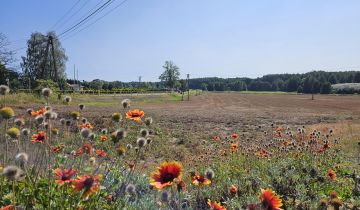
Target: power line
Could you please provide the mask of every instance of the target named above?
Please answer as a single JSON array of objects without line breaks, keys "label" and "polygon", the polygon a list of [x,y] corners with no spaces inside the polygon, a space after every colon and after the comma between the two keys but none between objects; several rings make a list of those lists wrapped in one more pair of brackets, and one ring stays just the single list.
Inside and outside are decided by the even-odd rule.
[{"label": "power line", "polygon": [[73,30],[81,24],[88,20],[91,17],[96,14],[104,8],[105,8],[113,1],[115,0],[107,0],[107,1],[94,11],[90,14],[84,18],[79,22],[66,30],[57,36],[60,37],[69,32]]},{"label": "power line", "polygon": [[[77,10],[70,16],[61,24],[57,27],[59,29],[65,24],[72,18],[82,10],[90,1],[91,0],[88,0],[83,3],[85,4],[82,4],[78,10]],[[104,0],[102,0],[95,6],[97,6]]]},{"label": "power line", "polygon": [[91,23],[81,29],[70,35],[66,37],[66,35],[63,40],[63,41],[67,40],[73,37],[82,31],[90,27],[99,21],[103,18],[108,15],[115,10],[121,6],[129,0],[124,0],[121,2],[116,6],[100,17]]},{"label": "power line", "polygon": [[79,0],[77,1],[76,2],[62,17],[50,28],[52,29],[56,27],[70,12],[74,9],[81,0]]}]

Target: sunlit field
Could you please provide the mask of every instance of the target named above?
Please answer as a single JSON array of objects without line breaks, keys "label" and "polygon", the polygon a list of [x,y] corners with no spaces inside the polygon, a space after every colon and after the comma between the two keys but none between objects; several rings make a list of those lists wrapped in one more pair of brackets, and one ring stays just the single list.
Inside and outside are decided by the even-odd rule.
[{"label": "sunlit field", "polygon": [[1,97],[1,150],[0,205],[3,209],[81,209],[359,209],[360,186],[358,152],[360,102],[358,96],[316,96],[314,101],[309,95],[275,94],[212,93],[204,92],[191,94],[190,101],[176,93],[113,95],[63,95],[60,101],[50,89],[43,89],[41,96],[26,94],[6,94]]}]

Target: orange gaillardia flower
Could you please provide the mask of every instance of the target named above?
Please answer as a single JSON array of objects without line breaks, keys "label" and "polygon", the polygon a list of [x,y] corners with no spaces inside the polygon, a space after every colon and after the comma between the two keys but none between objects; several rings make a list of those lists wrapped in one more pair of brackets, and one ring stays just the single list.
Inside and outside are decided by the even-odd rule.
[{"label": "orange gaillardia flower", "polygon": [[34,134],[32,135],[32,139],[31,141],[33,142],[44,143],[46,137],[46,133],[42,131],[41,130],[38,134]]},{"label": "orange gaillardia flower", "polygon": [[8,206],[4,206],[0,208],[0,210],[15,210],[15,209],[14,205],[6,205]]},{"label": "orange gaillardia flower", "polygon": [[103,150],[98,149],[94,152],[100,157],[105,157],[106,156],[106,152]]},{"label": "orange gaillardia flower", "polygon": [[211,184],[211,180],[204,177],[205,176],[197,175],[192,175],[191,177],[191,181],[194,185],[198,186],[207,185]]},{"label": "orange gaillardia flower", "polygon": [[238,148],[238,145],[236,143],[232,143],[230,146],[231,153],[232,152],[236,152]]},{"label": "orange gaillardia flower", "polygon": [[41,115],[42,115],[47,111],[45,107],[42,108],[37,111],[32,111],[31,114],[34,118],[35,117]]},{"label": "orange gaillardia flower", "polygon": [[182,172],[182,165],[177,162],[174,161],[170,162],[165,162],[160,165],[157,169],[157,171],[153,172],[151,175],[150,181],[150,185],[151,185],[157,189],[162,189],[172,185],[174,183],[175,179],[180,180],[181,180]]},{"label": "orange gaillardia flower", "polygon": [[76,170],[72,170],[72,168],[60,170],[62,169],[58,168],[54,170],[54,173],[57,179],[55,181],[56,184],[62,185],[66,183],[70,183],[72,180],[71,181],[72,176],[74,176],[77,172]]},{"label": "orange gaillardia flower", "polygon": [[83,175],[85,176],[80,176],[73,180],[73,188],[78,192],[84,190],[82,197],[86,199],[91,195],[94,193],[98,192],[100,189],[100,185],[101,177],[100,175],[96,176],[90,175]]},{"label": "orange gaillardia flower", "polygon": [[101,138],[101,142],[104,142],[108,140],[106,139],[108,139],[106,135],[102,135]]},{"label": "orange gaillardia flower", "polygon": [[92,145],[93,144],[87,143],[83,145],[83,152],[90,155],[91,156],[93,151],[92,150]]},{"label": "orange gaillardia flower", "polygon": [[331,180],[336,180],[336,176],[337,177],[335,172],[331,169],[330,168],[327,172],[328,175]]},{"label": "orange gaillardia flower", "polygon": [[80,128],[83,129],[84,128],[93,129],[93,126],[89,123],[84,123],[80,125]]},{"label": "orange gaillardia flower", "polygon": [[231,185],[229,189],[230,194],[233,196],[235,196],[237,194],[238,190],[236,186],[235,185]]},{"label": "orange gaillardia flower", "polygon": [[263,208],[269,210],[283,210],[280,208],[283,204],[282,203],[282,199],[281,201],[280,196],[276,195],[275,192],[270,189],[261,189],[261,193],[260,197]]},{"label": "orange gaillardia flower", "polygon": [[221,137],[219,136],[213,136],[213,140],[218,141],[222,140],[221,139]]},{"label": "orange gaillardia flower", "polygon": [[129,119],[136,121],[141,121],[141,118],[144,117],[144,113],[145,115],[144,111],[137,109],[133,109],[135,110],[131,110],[126,113],[126,118]]},{"label": "orange gaillardia flower", "polygon": [[215,201],[212,201],[208,199],[208,204],[210,208],[210,209],[215,210],[226,210],[226,208],[219,203]]},{"label": "orange gaillardia flower", "polygon": [[233,139],[236,139],[240,136],[238,134],[234,133],[233,134],[232,133],[230,137]]},{"label": "orange gaillardia flower", "polygon": [[61,144],[60,145],[51,147],[52,152],[54,153],[58,153],[62,151],[64,149],[65,145]]}]

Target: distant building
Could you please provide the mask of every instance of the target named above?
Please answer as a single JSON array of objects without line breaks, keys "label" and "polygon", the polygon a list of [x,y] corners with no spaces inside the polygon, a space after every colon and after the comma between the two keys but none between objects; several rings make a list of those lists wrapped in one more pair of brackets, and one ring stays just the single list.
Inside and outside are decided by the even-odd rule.
[{"label": "distant building", "polygon": [[79,91],[83,90],[83,87],[85,87],[80,84],[68,84],[71,89],[75,91]]}]

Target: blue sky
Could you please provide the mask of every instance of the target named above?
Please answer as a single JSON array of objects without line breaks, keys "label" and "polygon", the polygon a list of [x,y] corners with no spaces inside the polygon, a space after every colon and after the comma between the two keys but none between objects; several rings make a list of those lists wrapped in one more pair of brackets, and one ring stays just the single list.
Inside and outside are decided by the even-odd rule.
[{"label": "blue sky", "polygon": [[[68,76],[71,77],[73,65],[77,65],[80,79],[89,80],[97,78],[107,80],[134,81],[141,75],[144,81],[156,81],[163,70],[162,65],[167,60],[171,60],[179,66],[182,79],[188,73],[193,77],[206,77],[210,76],[227,77],[256,77],[272,73],[298,73],[321,69],[329,71],[342,70],[360,70],[360,1],[356,0],[340,1],[336,0],[193,0],[128,0],[125,4],[96,23],[62,42],[68,56],[67,69]],[[1,0],[0,29],[13,43],[12,48],[16,49],[24,46],[31,33],[36,31],[46,33],[75,4],[76,0]],[[55,32],[60,33],[70,27],[93,8],[96,4],[105,0],[80,0],[73,12],[79,9],[82,4],[86,5],[66,23],[55,26]],[[122,1],[116,0],[108,9],[111,9]],[[25,54],[25,49],[17,53],[18,58]]]}]

